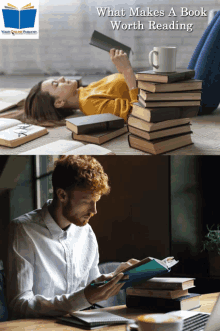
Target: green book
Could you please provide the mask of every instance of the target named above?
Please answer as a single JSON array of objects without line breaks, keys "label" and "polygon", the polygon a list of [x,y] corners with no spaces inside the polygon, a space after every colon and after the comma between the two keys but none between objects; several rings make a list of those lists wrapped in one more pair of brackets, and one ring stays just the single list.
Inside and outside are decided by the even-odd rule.
[{"label": "green book", "polygon": [[117,49],[122,50],[129,56],[131,49],[130,47],[115,40],[95,30],[93,33],[91,38],[90,45],[92,45],[108,52],[113,48]]},{"label": "green book", "polygon": [[[147,280],[162,274],[167,273],[172,269],[170,268],[179,262],[175,260],[175,259],[171,257],[167,257],[167,258],[163,260],[159,260],[151,257],[147,257],[134,265],[131,266],[122,271],[124,274],[128,276],[128,278],[125,282],[124,287],[123,285],[122,289],[126,289],[127,287],[131,287],[135,285],[139,285],[142,283],[146,282]],[[98,286],[103,284],[103,281],[102,284],[98,283],[92,283],[93,286]],[[105,281],[106,284],[109,281]],[[124,281],[119,281],[122,282]]]}]

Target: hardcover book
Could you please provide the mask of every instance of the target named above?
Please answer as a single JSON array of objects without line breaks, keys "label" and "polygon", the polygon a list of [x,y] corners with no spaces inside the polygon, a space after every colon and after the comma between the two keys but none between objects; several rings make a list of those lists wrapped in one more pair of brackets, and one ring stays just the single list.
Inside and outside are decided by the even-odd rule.
[{"label": "hardcover book", "polygon": [[149,297],[156,298],[175,299],[184,296],[188,295],[188,290],[154,290],[150,289],[138,288],[131,287],[126,289],[126,293],[127,295],[138,296]]},{"label": "hardcover book", "polygon": [[144,120],[148,122],[154,122],[152,123],[160,122],[182,118],[186,118],[193,117],[197,116],[199,110],[199,106],[177,107],[160,107],[148,108],[150,107],[145,108],[140,102],[136,103],[133,103],[133,107],[132,110],[131,115]]},{"label": "hardcover book", "polygon": [[147,257],[139,262],[124,269],[123,272],[126,277],[126,279],[125,283],[122,287],[122,289],[125,289],[129,287],[133,287],[135,285],[140,285],[148,280],[154,277],[171,271],[171,267],[175,266],[178,262],[172,257],[168,257],[162,260],[159,260],[155,258],[149,257]]},{"label": "hardcover book", "polygon": [[130,115],[128,119],[128,126],[131,126],[148,132],[152,132],[168,128],[184,125],[189,123],[189,118],[183,118],[171,120],[164,121],[155,123],[149,122],[137,117]]},{"label": "hardcover book", "polygon": [[161,101],[145,101],[140,95],[139,97],[139,103],[143,105],[145,108],[149,108],[170,107],[182,107],[186,106],[190,107],[195,106],[200,106],[200,100],[179,100]]},{"label": "hardcover book", "polygon": [[72,137],[74,140],[87,142],[100,145],[106,142],[124,134],[129,131],[128,130],[127,125],[125,125],[122,128],[113,130],[98,132],[93,133],[89,134],[75,134],[73,131],[72,136]]},{"label": "hardcover book", "polygon": [[109,113],[105,113],[107,114],[100,114],[96,115],[84,116],[73,118],[67,119],[66,121],[66,125],[68,129],[77,134],[85,134],[93,132],[104,131],[110,130],[119,129],[124,127],[124,119]]},{"label": "hardcover book", "polygon": [[140,89],[140,95],[144,101],[165,101],[184,100],[201,100],[201,91],[197,90],[193,91],[177,92],[163,93],[154,93]]},{"label": "hardcover book", "polygon": [[130,134],[128,137],[128,139],[130,147],[152,154],[156,155],[161,154],[183,147],[193,144],[192,143],[191,133],[185,133],[179,135],[160,138],[161,139],[156,139],[149,141],[134,135]]},{"label": "hardcover book", "polygon": [[171,277],[155,277],[141,284],[141,288],[149,289],[162,290],[185,290],[194,287],[194,282],[195,278],[189,278]]},{"label": "hardcover book", "polygon": [[191,128],[190,124],[184,124],[184,125],[166,129],[150,132],[143,130],[130,126],[129,127],[129,132],[132,134],[140,137],[147,140],[152,140],[165,137],[172,136],[184,133],[189,133],[191,132]]},{"label": "hardcover book", "polygon": [[131,49],[130,47],[123,44],[101,33],[95,30],[92,35],[90,43],[90,45],[92,45],[99,48],[104,50],[108,52],[113,48],[123,50],[129,56]]},{"label": "hardcover book", "polygon": [[153,71],[155,70],[150,70],[138,72],[136,74],[136,79],[139,80],[155,82],[164,83],[170,83],[183,80],[187,80],[192,78],[195,76],[195,72],[194,70],[184,69],[177,69],[177,71],[176,72],[168,73],[160,73]]},{"label": "hardcover book", "polygon": [[142,81],[138,81],[138,88],[149,91],[154,93],[157,92],[167,92],[184,91],[201,90],[202,88],[202,82],[201,80],[189,79],[191,80],[177,82],[165,84],[161,83],[150,82]]},{"label": "hardcover book", "polygon": [[137,103],[133,103],[133,105],[131,115],[144,120],[148,122],[154,122],[152,123],[165,121],[167,120],[176,119],[180,118],[180,108],[178,107],[154,107],[156,108],[145,107],[139,102]]},{"label": "hardcover book", "polygon": [[129,308],[138,308],[145,309],[149,311],[162,312],[166,312],[178,310],[190,310],[195,309],[200,307],[200,294],[190,293],[188,295],[174,299],[155,298],[149,297],[136,296],[126,295],[126,306]]}]

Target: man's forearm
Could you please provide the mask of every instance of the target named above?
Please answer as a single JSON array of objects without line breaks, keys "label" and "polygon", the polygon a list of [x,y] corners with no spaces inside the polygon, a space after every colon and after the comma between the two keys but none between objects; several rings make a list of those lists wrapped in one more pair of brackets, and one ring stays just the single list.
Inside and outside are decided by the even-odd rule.
[{"label": "man's forearm", "polygon": [[26,293],[19,297],[13,300],[9,305],[10,319],[30,318],[44,316],[60,316],[79,310],[87,308],[91,305],[87,300],[84,293],[84,289],[83,289],[72,294],[68,294],[58,295],[52,298],[47,298],[41,295],[34,295],[30,293]]}]

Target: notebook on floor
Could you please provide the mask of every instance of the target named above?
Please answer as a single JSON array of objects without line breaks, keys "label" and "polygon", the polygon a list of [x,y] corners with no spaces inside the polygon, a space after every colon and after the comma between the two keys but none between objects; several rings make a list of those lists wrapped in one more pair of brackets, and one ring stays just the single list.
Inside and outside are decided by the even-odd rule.
[{"label": "notebook on floor", "polygon": [[60,322],[67,323],[67,324],[79,327],[86,329],[92,329],[109,325],[118,324],[127,324],[134,323],[134,320],[129,319],[116,315],[103,311],[89,310],[87,311],[82,311],[84,312],[79,311],[72,314],[71,313],[71,317],[61,317],[57,320]]}]

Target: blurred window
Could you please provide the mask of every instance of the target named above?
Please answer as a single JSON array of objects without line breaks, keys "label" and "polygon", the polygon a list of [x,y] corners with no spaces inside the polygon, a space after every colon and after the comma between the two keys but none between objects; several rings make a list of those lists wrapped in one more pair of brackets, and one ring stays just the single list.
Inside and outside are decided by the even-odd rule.
[{"label": "blurred window", "polygon": [[49,199],[52,199],[53,195],[52,180],[52,174],[54,167],[54,165],[55,161],[60,157],[57,155],[48,155],[44,156],[40,155],[36,155],[35,159],[36,179],[36,200],[37,208],[41,208],[45,202]]}]

